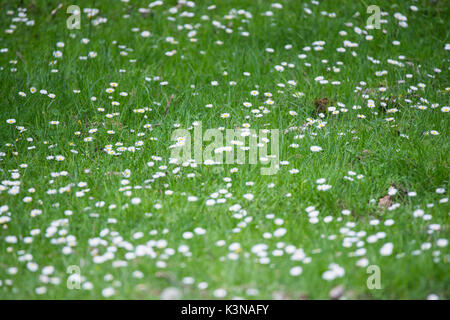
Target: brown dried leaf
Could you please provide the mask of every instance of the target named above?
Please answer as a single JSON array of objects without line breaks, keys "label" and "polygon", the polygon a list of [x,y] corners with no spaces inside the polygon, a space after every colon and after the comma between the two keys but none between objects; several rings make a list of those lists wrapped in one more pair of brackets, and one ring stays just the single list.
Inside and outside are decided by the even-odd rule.
[{"label": "brown dried leaf", "polygon": [[379,206],[381,208],[385,209],[389,207],[390,207],[391,203],[391,199],[390,195],[388,195],[384,197],[379,199],[378,207]]},{"label": "brown dried leaf", "polygon": [[326,98],[316,99],[314,102],[314,103],[316,107],[316,113],[324,113],[328,110],[327,109],[331,102],[328,98],[324,97]]}]

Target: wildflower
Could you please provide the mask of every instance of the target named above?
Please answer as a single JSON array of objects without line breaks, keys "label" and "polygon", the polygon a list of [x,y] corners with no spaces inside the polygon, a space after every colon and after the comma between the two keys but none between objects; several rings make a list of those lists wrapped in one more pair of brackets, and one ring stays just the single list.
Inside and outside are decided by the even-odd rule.
[{"label": "wildflower", "polygon": [[389,243],[384,244],[380,250],[380,254],[383,256],[388,256],[392,254],[393,248],[394,247],[392,243],[389,242]]},{"label": "wildflower", "polygon": [[283,228],[278,228],[280,229],[275,230],[273,234],[276,237],[281,237],[285,235],[287,231],[287,230]]},{"label": "wildflower", "polygon": [[115,293],[115,292],[114,288],[108,287],[102,290],[102,295],[106,298],[108,298],[114,295]]},{"label": "wildflower", "polygon": [[133,205],[137,205],[141,203],[141,199],[139,198],[133,198],[132,197],[131,202]]},{"label": "wildflower", "polygon": [[290,275],[293,276],[299,276],[302,272],[303,271],[302,267],[298,266],[296,266],[290,269]]},{"label": "wildflower", "polygon": [[220,288],[213,291],[213,296],[216,298],[223,298],[227,295],[227,291],[224,289]]}]

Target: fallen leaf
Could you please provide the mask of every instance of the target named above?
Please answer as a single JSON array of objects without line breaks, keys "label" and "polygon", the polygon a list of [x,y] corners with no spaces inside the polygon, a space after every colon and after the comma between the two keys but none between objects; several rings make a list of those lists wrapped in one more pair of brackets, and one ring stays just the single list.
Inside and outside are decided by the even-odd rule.
[{"label": "fallen leaf", "polygon": [[327,107],[330,105],[331,101],[327,98],[323,98],[319,99],[316,99],[314,102],[314,103],[316,107],[316,113],[324,113],[327,111]]},{"label": "fallen leaf", "polygon": [[390,207],[391,203],[391,199],[390,195],[388,195],[384,197],[379,199],[379,201],[378,206],[381,208],[385,208],[383,209]]}]

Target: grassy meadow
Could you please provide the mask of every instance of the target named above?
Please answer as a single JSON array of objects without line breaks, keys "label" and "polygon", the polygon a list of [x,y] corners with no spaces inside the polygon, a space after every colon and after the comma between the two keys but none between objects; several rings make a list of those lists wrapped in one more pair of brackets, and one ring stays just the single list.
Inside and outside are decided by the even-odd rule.
[{"label": "grassy meadow", "polygon": [[[448,299],[450,282],[449,261],[449,92],[449,9],[447,1],[357,1],[231,0],[227,1],[55,0],[8,0],[0,2],[0,299]],[[201,131],[239,129],[250,134],[278,130],[279,138],[268,135],[256,148],[277,146],[276,154],[268,159],[278,166],[273,174],[261,174],[268,162],[210,163],[211,157],[246,147],[233,140],[210,157],[194,158],[184,161],[171,157],[172,151],[187,142],[173,139],[174,130],[185,129],[192,133],[201,126]],[[370,4],[380,7],[378,25],[368,25]],[[78,6],[81,12],[66,12],[70,5]],[[202,151],[210,144],[203,138]]]}]

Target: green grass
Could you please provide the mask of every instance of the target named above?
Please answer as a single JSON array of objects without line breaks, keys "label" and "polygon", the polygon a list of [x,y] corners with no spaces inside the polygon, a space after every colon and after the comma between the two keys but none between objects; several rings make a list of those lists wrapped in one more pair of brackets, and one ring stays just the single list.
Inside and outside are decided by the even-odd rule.
[{"label": "green grass", "polygon": [[[448,204],[449,170],[448,110],[449,98],[449,11],[445,1],[321,1],[317,5],[311,2],[279,0],[283,9],[271,8],[271,2],[259,0],[217,1],[215,10],[207,10],[214,1],[197,1],[195,7],[179,6],[177,14],[168,12],[178,3],[170,0],[141,14],[138,8],[148,8],[150,1],[76,1],[81,8],[99,8],[99,13],[90,19],[83,12],[80,30],[68,30],[66,24],[68,2],[51,14],[61,1],[7,1],[0,3],[0,47],[9,51],[0,53],[0,175],[2,187],[0,194],[0,299],[160,299],[168,287],[177,288],[184,299],[220,298],[217,289],[226,289],[224,298],[271,299],[327,299],[332,288],[343,285],[345,299],[426,299],[431,293],[442,299],[449,299],[449,208]],[[260,175],[261,165],[182,166],[169,163],[171,136],[176,127],[189,128],[196,121],[202,121],[203,130],[222,127],[230,129],[249,123],[252,129],[280,129],[280,161],[288,161],[275,175]],[[380,30],[366,30],[367,6],[376,3],[386,15]],[[378,265],[381,273],[381,290],[367,288],[367,265]],[[83,279],[80,290],[67,289],[68,266],[79,266]],[[314,101],[327,97],[337,109],[346,108],[348,112],[318,114]],[[138,141],[144,142],[140,149],[111,156],[104,151],[105,145],[132,147]],[[330,281],[322,278],[332,262],[345,269],[345,274]],[[271,111],[257,118],[251,111],[265,104],[264,92],[271,92],[274,104],[265,107]],[[26,8],[26,19],[36,21],[32,26],[12,20],[19,15],[18,8]],[[398,192],[390,198],[390,209],[379,206],[379,200],[387,195],[391,186]],[[315,125],[300,129],[311,117],[327,123],[321,130]],[[251,251],[256,244],[266,244],[266,260]],[[182,234],[202,227],[207,233],[186,240]],[[227,201],[207,207],[206,202],[216,192]],[[47,234],[51,225],[64,218],[68,221],[52,235]],[[313,205],[318,212],[318,223],[311,222],[306,209]],[[316,179],[325,178],[331,189],[319,192]],[[407,29],[400,26],[393,14],[400,13],[407,17]],[[304,253],[303,261],[292,261],[291,247]],[[393,253],[384,256],[379,251],[387,243],[393,243]],[[236,218],[228,208],[240,204],[243,216]],[[95,264],[95,257],[110,251],[111,259]],[[346,39],[359,45],[339,53]],[[356,26],[374,37],[370,41],[353,30]],[[346,180],[349,171],[364,175],[363,179]],[[300,265],[303,273],[294,277],[289,270]],[[113,81],[119,85],[111,95],[105,91]],[[313,50],[315,41],[325,41],[321,51]],[[280,238],[272,235],[279,227],[287,230]],[[105,245],[91,246],[93,238],[101,238]],[[48,156],[63,155],[65,161],[47,160]],[[230,29],[232,34],[213,25],[213,20]],[[53,99],[39,92],[42,88],[57,96]],[[146,106],[152,109],[143,114],[132,111]],[[107,23],[91,24],[98,17],[107,18]],[[274,66],[293,63],[279,73]],[[193,43],[188,36],[191,28],[197,32]],[[324,85],[315,80],[320,75],[330,82]],[[20,184],[19,194],[14,194],[12,182]],[[312,145],[323,147],[321,152],[310,152]],[[112,296],[105,295],[104,288],[115,288]],[[146,29],[153,34],[146,38],[139,34]],[[420,218],[413,215],[419,208],[425,212]],[[121,174],[126,169],[132,170],[129,179]],[[58,59],[52,55],[57,49],[64,54]],[[79,60],[94,51],[97,57]],[[138,205],[131,204],[133,197],[142,199]],[[375,108],[368,108],[368,98],[375,102]],[[182,11],[194,13],[193,17],[181,16]],[[33,209],[41,209],[41,215],[32,216]],[[242,196],[250,193],[255,197],[250,201]],[[173,37],[178,43],[168,43],[165,38]],[[378,77],[375,72],[386,70],[387,74]],[[197,196],[196,202],[187,201],[188,196]],[[252,108],[243,107],[243,102],[252,102]],[[404,65],[388,64],[388,58]],[[259,90],[259,96],[251,96],[251,90]],[[142,238],[134,239],[136,232],[143,232]],[[76,192],[87,190],[80,198]],[[164,53],[177,50],[171,57]],[[272,16],[262,15],[270,9]],[[119,113],[111,119],[105,115]]]}]

